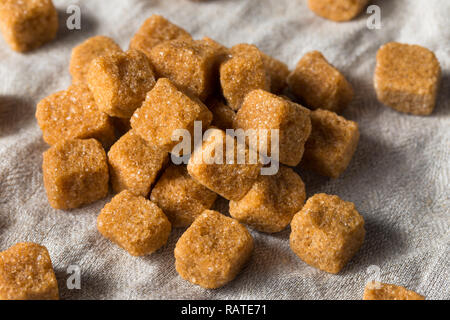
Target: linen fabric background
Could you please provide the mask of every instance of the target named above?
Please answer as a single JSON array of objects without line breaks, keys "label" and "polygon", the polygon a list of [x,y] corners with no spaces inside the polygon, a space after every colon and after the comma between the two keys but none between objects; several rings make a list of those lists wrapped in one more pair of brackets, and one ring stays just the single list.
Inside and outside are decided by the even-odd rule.
[{"label": "linen fabric background", "polygon": [[[449,247],[450,53],[450,0],[386,0],[372,2],[381,7],[382,29],[370,30],[366,25],[369,15],[364,13],[352,22],[336,23],[318,17],[307,8],[306,0],[216,0],[201,2],[182,0],[127,0],[55,1],[60,17],[60,30],[56,40],[28,54],[15,53],[0,39],[0,251],[18,242],[31,241],[45,245],[49,250],[59,282],[61,299],[361,299],[366,281],[374,279],[405,286],[432,299],[450,299]],[[321,192],[339,195],[342,199],[354,202],[358,210],[365,217],[367,234],[363,247],[339,275],[332,275],[315,269],[302,262],[290,249],[288,240],[290,229],[271,236],[253,231],[255,249],[250,262],[233,282],[218,290],[205,290],[181,279],[175,271],[173,249],[183,230],[174,230],[166,246],[150,256],[138,258],[133,257],[101,236],[96,228],[96,217],[109,198],[79,209],[65,212],[52,209],[47,201],[42,179],[42,154],[47,148],[34,116],[36,103],[49,94],[66,88],[72,83],[68,70],[72,48],[94,34],[110,36],[126,50],[132,36],[150,14],[160,14],[189,31],[197,39],[208,36],[228,46],[240,43],[253,43],[265,52],[287,63],[291,69],[306,52],[318,49],[327,59],[345,74],[355,88],[355,99],[343,114],[346,118],[357,121],[360,127],[361,137],[357,151],[347,171],[337,180],[328,179],[302,170],[298,170],[305,182],[308,196]],[[423,117],[402,114],[382,105],[377,101],[372,82],[377,48],[389,41],[420,44],[434,51],[441,63],[443,78],[436,108],[431,116]],[[71,3],[81,6],[81,30],[68,30],[66,26],[67,8]],[[69,290],[66,285],[68,265],[78,265],[81,269],[81,290]],[[227,202],[219,201],[217,206],[226,212]]]}]

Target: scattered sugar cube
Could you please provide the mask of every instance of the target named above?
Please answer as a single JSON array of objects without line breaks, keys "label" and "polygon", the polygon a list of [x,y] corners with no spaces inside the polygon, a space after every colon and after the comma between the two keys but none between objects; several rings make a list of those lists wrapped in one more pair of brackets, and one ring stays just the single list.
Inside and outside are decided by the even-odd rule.
[{"label": "scattered sugar cube", "polygon": [[146,95],[155,85],[155,79],[152,67],[148,58],[141,52],[134,50],[130,50],[126,52],[117,52],[106,56],[102,56],[94,59],[90,65],[87,77],[88,84],[100,109],[101,110],[111,116],[126,118],[130,118],[134,111],[139,108],[144,100]]},{"label": "scattered sugar cube", "polygon": [[116,138],[114,127],[110,118],[104,113],[100,111],[88,87],[82,84],[72,85],[66,90],[55,93],[45,98],[37,104],[36,117],[39,125],[43,133],[43,138],[48,144],[53,145],[61,141],[78,138],[81,139],[94,138],[101,142],[105,148],[109,148],[114,142]]},{"label": "scattered sugar cube", "polygon": [[198,183],[188,174],[186,166],[182,165],[178,166],[170,165],[164,172],[152,191],[150,199],[160,207],[167,216],[173,227],[188,227],[203,211],[211,208],[216,200],[217,195],[202,185]]},{"label": "scattered sugar cube", "polygon": [[290,89],[296,96],[304,101],[308,107],[315,109],[320,108],[336,112],[339,112],[349,104],[353,98],[353,89],[351,85],[339,71],[329,63],[321,53],[317,51],[313,51],[304,55],[298,63],[295,69],[288,77],[288,84]]},{"label": "scattered sugar cube", "polygon": [[441,70],[439,62],[433,52],[423,47],[416,45],[403,44],[392,42],[384,45],[380,48],[377,54],[377,61],[374,79],[375,88],[379,101],[396,110],[402,112],[417,115],[427,115],[431,114],[435,106],[437,94],[439,87],[441,76]]},{"label": "scattered sugar cube", "polygon": [[368,0],[308,0],[308,5],[311,10],[318,15],[324,18],[338,22],[348,21],[354,18],[361,13],[366,6],[367,6]]},{"label": "scattered sugar cube", "polygon": [[163,42],[177,39],[192,40],[192,38],[188,32],[159,15],[153,15],[147,19],[133,37],[130,43],[130,49],[138,50],[149,56],[152,49],[159,44],[163,43]]},{"label": "scattered sugar cube", "polygon": [[253,45],[241,44],[231,48],[232,58],[221,64],[220,69],[220,80],[223,94],[229,106],[234,110],[238,110],[240,107],[246,95],[250,92],[257,89],[270,90],[270,78],[267,73],[262,55],[259,49]]},{"label": "scattered sugar cube", "polygon": [[34,243],[18,243],[8,249],[0,253],[0,300],[58,300],[59,296],[57,280],[53,269],[51,259],[47,250],[45,247]]},{"label": "scattered sugar cube", "polygon": [[2,0],[0,3],[0,29],[5,40],[13,50],[20,52],[24,52],[32,50],[54,39],[58,30],[58,14],[51,0]]},{"label": "scattered sugar cube", "polygon": [[363,300],[425,300],[425,297],[403,287],[391,284],[382,283],[374,281],[370,281],[366,286],[364,292]]},{"label": "scattered sugar cube", "polygon": [[211,112],[212,112],[213,118],[211,125],[219,128],[223,130],[232,129],[236,114],[233,109],[229,107],[220,100],[216,98],[212,98],[207,101],[206,104]]},{"label": "scattered sugar cube", "polygon": [[[256,161],[251,163],[250,150],[244,143],[240,143],[235,139],[227,135],[223,130],[213,128],[207,131],[210,133],[206,138],[201,147],[195,149],[188,163],[188,172],[196,181],[229,200],[238,200],[242,199],[252,186],[259,174],[262,166],[256,157]],[[234,154],[227,156],[226,146],[234,143]],[[244,150],[244,154],[240,155],[243,159],[244,163],[238,163],[238,150]],[[210,156],[213,161],[210,163],[204,159]],[[220,163],[215,162],[217,157]]]},{"label": "scattered sugar cube", "polygon": [[103,36],[96,36],[88,39],[79,45],[73,48],[69,68],[73,83],[85,83],[90,64],[94,59],[102,56],[107,55],[118,52],[122,52],[120,46],[115,42],[111,38]]},{"label": "scattered sugar cube", "polygon": [[338,178],[345,170],[348,166],[356,150],[359,139],[359,133],[358,124],[353,121],[347,120],[333,112],[320,109],[311,112],[312,133],[306,143],[304,156],[302,160],[302,165],[322,175],[334,178]]},{"label": "scattered sugar cube", "polygon": [[152,185],[155,181],[156,177],[168,160],[168,155],[167,151],[161,149],[150,145],[137,134],[132,129],[123,136],[113,145],[108,153],[108,160],[110,168],[111,183],[114,192],[118,193],[124,190],[128,190],[134,194],[146,197],[149,193]]},{"label": "scattered sugar cube", "polygon": [[249,225],[261,232],[273,233],[281,231],[290,223],[293,217],[303,206],[306,198],[305,190],[305,186],[299,175],[290,168],[281,165],[276,175],[261,175],[246,195],[240,201],[230,201],[229,210],[231,216],[241,222]]},{"label": "scattered sugar cube", "polygon": [[175,249],[176,269],[182,278],[192,283],[208,289],[213,289],[221,287],[234,279],[248,260],[253,250],[253,238],[246,228],[235,220],[225,216],[216,211],[206,210],[197,218],[181,237],[177,243]]},{"label": "scattered sugar cube", "polygon": [[296,166],[302,158],[304,150],[304,145],[310,134],[311,130],[310,111],[299,105],[263,90],[254,90],[246,96],[241,108],[237,113],[234,123],[236,129],[240,128],[244,130],[248,130],[253,129],[258,130],[257,134],[258,140],[249,143],[251,148],[267,155],[271,155],[271,131],[265,137],[258,131],[262,129],[267,130],[279,129],[279,161],[284,164],[292,166]]},{"label": "scattered sugar cube", "polygon": [[110,203],[105,205],[97,219],[97,228],[101,234],[134,256],[142,256],[150,254],[162,247],[167,241],[171,231],[171,224],[160,208],[152,202],[141,196],[137,196],[126,190],[124,190],[113,198]]},{"label": "scattered sugar cube", "polygon": [[152,145],[160,147],[170,152],[173,147],[179,143],[178,141],[172,141],[172,136],[177,129],[184,129],[188,130],[193,138],[194,121],[201,121],[203,128],[207,128],[211,122],[212,118],[212,114],[202,102],[194,97],[190,97],[181,91],[169,80],[164,78],[160,78],[154,88],[148,94],[141,108],[136,111],[131,119],[131,126],[139,135]]},{"label": "scattered sugar cube", "polygon": [[353,203],[341,200],[338,196],[323,194],[317,194],[308,199],[304,207],[294,217],[291,223],[290,245],[292,250],[305,262],[310,265],[317,268],[330,273],[337,274],[355,254],[361,246],[365,237],[364,220],[362,216],[357,212]]},{"label": "scattered sugar cube", "polygon": [[77,139],[60,142],[45,152],[43,156],[43,174],[44,184],[50,205],[56,209],[68,209],[77,208],[85,204],[91,203],[107,196],[109,177],[106,155],[100,143],[94,139],[83,140]]}]

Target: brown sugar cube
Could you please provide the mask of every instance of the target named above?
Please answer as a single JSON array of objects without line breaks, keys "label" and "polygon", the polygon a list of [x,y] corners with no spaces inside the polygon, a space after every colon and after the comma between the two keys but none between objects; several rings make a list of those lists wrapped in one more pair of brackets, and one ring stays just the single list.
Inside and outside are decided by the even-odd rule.
[{"label": "brown sugar cube", "polygon": [[155,85],[155,79],[152,67],[148,58],[141,52],[134,50],[130,50],[126,52],[117,52],[110,55],[100,57],[93,60],[89,68],[87,79],[90,90],[92,91],[97,104],[101,110],[111,116],[126,118],[130,118],[134,111],[139,108],[144,100],[146,95]]},{"label": "brown sugar cube", "polygon": [[59,296],[57,280],[53,269],[51,259],[47,250],[45,247],[34,243],[17,243],[17,244],[0,253],[0,300],[58,300]]},{"label": "brown sugar cube", "polygon": [[[205,133],[206,138],[201,147],[195,149],[188,163],[188,172],[196,181],[229,200],[238,200],[242,199],[252,186],[259,174],[262,166],[257,159],[252,164],[251,150],[243,143],[238,142],[235,138],[228,136],[223,130],[212,128]],[[227,145],[232,147],[234,143],[235,148],[230,148],[234,153],[234,159],[232,154],[227,155]],[[239,155],[237,150],[244,150],[244,154]],[[239,157],[243,159],[242,163],[238,163]],[[209,159],[214,161],[204,161]]]},{"label": "brown sugar cube", "polygon": [[293,217],[303,206],[306,198],[305,191],[305,186],[300,176],[291,169],[282,165],[276,175],[261,175],[246,195],[240,201],[230,201],[229,210],[231,216],[241,222],[249,225],[262,232],[273,233],[281,231],[290,223]]},{"label": "brown sugar cube", "polygon": [[241,44],[233,47],[231,50],[232,54],[232,58],[221,64],[220,69],[220,79],[223,96],[224,96],[229,106],[234,110],[238,110],[240,107],[246,95],[250,92],[257,89],[270,90],[270,78],[267,73],[262,55],[258,48],[252,45]]},{"label": "brown sugar cube", "polygon": [[114,42],[111,38],[103,36],[96,36],[91,38],[90,38],[74,48],[73,47],[69,68],[72,79],[74,83],[82,82],[86,82],[86,77],[89,69],[90,63],[96,58],[118,52],[122,52],[120,46]]},{"label": "brown sugar cube", "polygon": [[198,217],[180,238],[176,245],[175,249],[176,269],[182,278],[192,283],[208,289],[213,289],[221,287],[234,279],[248,260],[253,250],[254,245],[252,236],[245,227],[235,220],[225,216],[216,211],[206,210]]},{"label": "brown sugar cube", "polygon": [[402,112],[417,115],[427,115],[431,114],[435,106],[437,94],[441,77],[441,70],[439,62],[433,52],[423,47],[416,45],[403,44],[392,42],[382,46],[378,51],[377,56],[377,61],[374,79],[375,88],[379,101],[396,110]]},{"label": "brown sugar cube", "polygon": [[233,129],[233,124],[236,114],[234,110],[229,107],[218,99],[214,98],[207,100],[206,104],[211,112],[212,112],[213,118],[211,125],[215,126],[223,130],[229,129]]},{"label": "brown sugar cube", "polygon": [[212,118],[212,114],[203,103],[194,97],[190,97],[181,91],[168,79],[160,78],[154,88],[148,94],[142,106],[134,114],[131,120],[131,126],[139,135],[152,145],[160,147],[170,152],[172,147],[178,144],[178,141],[172,141],[172,136],[175,130],[184,129],[189,130],[192,137],[195,121],[201,121],[203,128],[207,128],[211,122]]},{"label": "brown sugar cube", "polygon": [[24,52],[32,50],[54,39],[57,33],[58,27],[58,14],[51,0],[2,0],[0,3],[0,29],[5,40],[13,50],[20,52]]},{"label": "brown sugar cube", "polygon": [[149,56],[152,49],[156,46],[166,41],[175,40],[175,39],[192,40],[192,38],[188,32],[159,15],[153,15],[146,20],[131,40],[130,45],[130,49],[138,50]]},{"label": "brown sugar cube", "polygon": [[270,84],[271,82],[270,92],[277,94],[282,93],[287,86],[287,79],[290,73],[288,66],[284,63],[262,52],[261,52],[266,71],[271,79]]},{"label": "brown sugar cube", "polygon": [[324,18],[334,21],[339,22],[348,21],[352,19],[361,13],[367,4],[369,0],[308,0],[308,5],[311,10],[318,15]]},{"label": "brown sugar cube", "polygon": [[118,193],[124,190],[128,190],[137,195],[140,195],[145,197],[149,194],[151,186],[154,182],[159,172],[166,163],[168,159],[168,153],[160,148],[150,145],[137,134],[134,130],[131,130],[123,136],[113,145],[108,153],[108,159],[110,170],[110,177],[113,190]]},{"label": "brown sugar cube", "polygon": [[[272,129],[279,130],[279,161],[284,164],[292,166],[296,166],[302,158],[304,150],[304,145],[310,134],[311,130],[310,111],[299,105],[263,90],[254,90],[246,96],[241,108],[237,113],[234,123],[235,129],[251,130],[252,129],[257,130],[258,142],[255,138],[249,146],[253,149],[270,157]],[[267,135],[263,135],[260,130],[270,130]]]},{"label": "brown sugar cube", "polygon": [[141,196],[137,196],[126,190],[124,190],[113,198],[110,203],[105,205],[97,219],[97,228],[101,234],[134,256],[141,256],[150,254],[162,247],[167,241],[171,231],[171,225],[169,221],[162,211],[157,205]]},{"label": "brown sugar cube", "polygon": [[212,78],[213,94],[221,95],[220,72],[220,67],[222,63],[223,63],[231,57],[231,52],[228,48],[214,40],[208,37],[204,37],[199,42],[207,46],[212,50],[214,55],[213,70],[211,78]]},{"label": "brown sugar cube", "polygon": [[302,165],[322,175],[334,178],[338,178],[345,170],[349,164],[356,150],[360,136],[358,126],[356,122],[348,120],[330,111],[319,109],[311,112],[312,133],[306,143],[304,156],[302,160]]},{"label": "brown sugar cube", "polygon": [[152,191],[150,199],[160,207],[167,216],[173,227],[188,227],[203,211],[211,208],[215,201],[217,196],[216,194],[194,180],[187,172],[186,166],[182,165],[179,166],[171,165],[164,172]]},{"label": "brown sugar cube", "polygon": [[363,217],[357,212],[353,203],[344,201],[337,196],[322,194],[317,194],[308,199],[304,207],[294,217],[291,223],[291,227],[290,244],[291,248],[303,261],[312,266],[327,272],[335,274],[339,272],[361,247],[365,236],[364,221]]},{"label": "brown sugar cube", "polygon": [[94,138],[101,142],[105,148],[110,147],[114,142],[116,138],[114,127],[110,118],[104,113],[100,111],[96,104],[91,92],[87,86],[82,84],[72,85],[66,90],[58,92],[47,97],[38,103],[36,113],[36,117],[39,125],[43,133],[43,138],[48,144],[53,145],[64,140],[80,138],[78,139]]},{"label": "brown sugar cube", "polygon": [[106,155],[100,143],[94,139],[84,140],[77,139],[73,140],[69,140],[59,143],[52,147],[43,154],[43,174],[44,184],[49,202],[52,207],[56,209],[70,209],[94,202],[107,196],[109,176]]},{"label": "brown sugar cube", "polygon": [[169,79],[178,87],[200,98],[200,100],[204,100],[213,92],[214,76],[214,68],[216,61],[216,57],[215,52],[212,48],[200,41],[186,40],[172,40],[160,44],[152,49],[149,55],[151,61],[159,77]]},{"label": "brown sugar cube", "polygon": [[290,89],[298,98],[303,99],[307,106],[315,109],[319,108],[339,112],[349,104],[353,98],[353,89],[351,85],[339,71],[329,63],[321,53],[317,51],[313,51],[304,55],[297,65],[295,69],[288,77],[288,84]]},{"label": "brown sugar cube", "polygon": [[425,300],[425,297],[416,293],[416,292],[409,290],[404,287],[391,284],[382,283],[374,281],[370,281],[366,286],[364,292],[363,300]]}]

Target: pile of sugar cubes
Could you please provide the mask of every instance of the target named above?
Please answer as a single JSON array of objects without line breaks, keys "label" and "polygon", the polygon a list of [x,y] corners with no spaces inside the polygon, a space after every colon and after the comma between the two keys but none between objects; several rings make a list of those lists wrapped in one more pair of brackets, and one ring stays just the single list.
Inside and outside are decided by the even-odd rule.
[{"label": "pile of sugar cubes", "polygon": [[[187,228],[175,247],[176,269],[182,278],[204,288],[218,288],[233,280],[250,258],[255,242],[246,226],[263,233],[276,233],[291,225],[290,247],[305,263],[330,273],[338,273],[361,247],[365,237],[364,220],[353,204],[333,195],[317,194],[306,200],[305,184],[292,167],[302,166],[326,177],[337,178],[346,170],[358,145],[359,131],[356,123],[338,115],[352,100],[354,92],[346,78],[317,51],[306,53],[292,71],[282,62],[262,52],[255,45],[241,44],[228,48],[209,38],[194,40],[189,33],[160,16],[154,15],[147,19],[132,39],[128,51],[123,51],[112,39],[102,36],[90,38],[73,49],[69,68],[73,81],[69,88],[46,97],[37,104],[36,117],[45,141],[51,146],[43,155],[43,177],[49,203],[53,208],[66,210],[80,207],[109,196],[110,184],[115,195],[98,215],[97,226],[101,234],[134,256],[149,255],[165,245],[173,228]],[[378,51],[374,85],[380,101],[400,111],[425,115],[433,111],[440,74],[439,64],[433,53],[422,47],[389,42]],[[46,248],[25,242],[0,253],[0,299],[58,298],[57,285]],[[237,152],[221,163],[200,161],[203,155],[231,140],[246,157],[255,152],[267,154],[272,147],[259,130],[278,130],[279,170],[274,175],[262,175],[263,163],[239,163]],[[173,140],[173,131],[182,129],[193,135],[196,121],[211,134],[193,149],[187,164],[173,164],[171,153],[178,142]],[[365,297],[416,296],[404,288],[377,283],[366,289]],[[30,271],[13,257],[21,256],[47,280],[43,281],[32,277],[29,287],[8,278],[9,269],[25,274]],[[3,20],[6,10],[0,10],[1,28],[11,46],[18,49],[34,46],[8,30],[10,20]],[[227,129],[255,130],[258,143],[238,140],[227,133]],[[229,217],[211,209],[219,195],[229,201]],[[38,264],[31,261],[37,255],[43,258]],[[54,7],[49,5],[47,14],[51,17]]]}]

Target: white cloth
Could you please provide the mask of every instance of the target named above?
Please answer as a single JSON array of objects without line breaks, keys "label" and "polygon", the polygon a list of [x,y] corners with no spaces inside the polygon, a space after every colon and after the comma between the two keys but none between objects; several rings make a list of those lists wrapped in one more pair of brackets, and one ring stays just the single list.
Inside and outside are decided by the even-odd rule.
[{"label": "white cloth", "polygon": [[[4,41],[0,39],[0,250],[5,249],[20,241],[34,241],[49,248],[60,285],[61,297],[68,299],[177,299],[361,299],[365,283],[379,270],[378,280],[405,286],[432,299],[450,299],[449,245],[450,55],[450,0],[375,1],[382,9],[382,29],[370,30],[365,26],[368,15],[364,14],[354,21],[338,24],[318,17],[308,10],[305,0],[218,0],[202,2],[183,0],[133,0],[55,1],[61,20],[61,29],[56,40],[31,53],[19,54],[11,51]],[[359,123],[361,134],[358,150],[345,174],[337,180],[326,179],[308,172],[300,172],[306,184],[308,196],[321,192],[336,194],[347,201],[353,201],[366,222],[367,235],[362,249],[339,275],[331,275],[312,268],[301,261],[288,247],[289,229],[273,236],[252,231],[255,241],[255,250],[248,265],[233,282],[219,290],[205,290],[181,279],[175,272],[173,250],[181,230],[174,231],[167,245],[155,254],[142,258],[133,257],[102,237],[96,230],[96,217],[108,199],[83,208],[67,212],[54,210],[48,205],[42,180],[42,153],[47,149],[34,116],[36,102],[50,94],[66,88],[71,82],[68,70],[71,48],[89,37],[100,34],[111,36],[126,50],[131,37],[144,20],[154,13],[161,14],[188,30],[196,38],[208,36],[228,46],[244,42],[256,44],[260,49],[287,63],[291,69],[303,54],[317,49],[349,78],[355,89],[356,97],[343,115]],[[442,65],[443,79],[436,109],[430,117],[419,117],[398,113],[376,101],[372,80],[377,49],[388,40],[420,44],[434,51]],[[82,10],[82,30],[69,31],[65,26],[66,7],[78,2]],[[66,286],[68,265],[79,265],[81,269],[81,290],[68,290]]]}]

